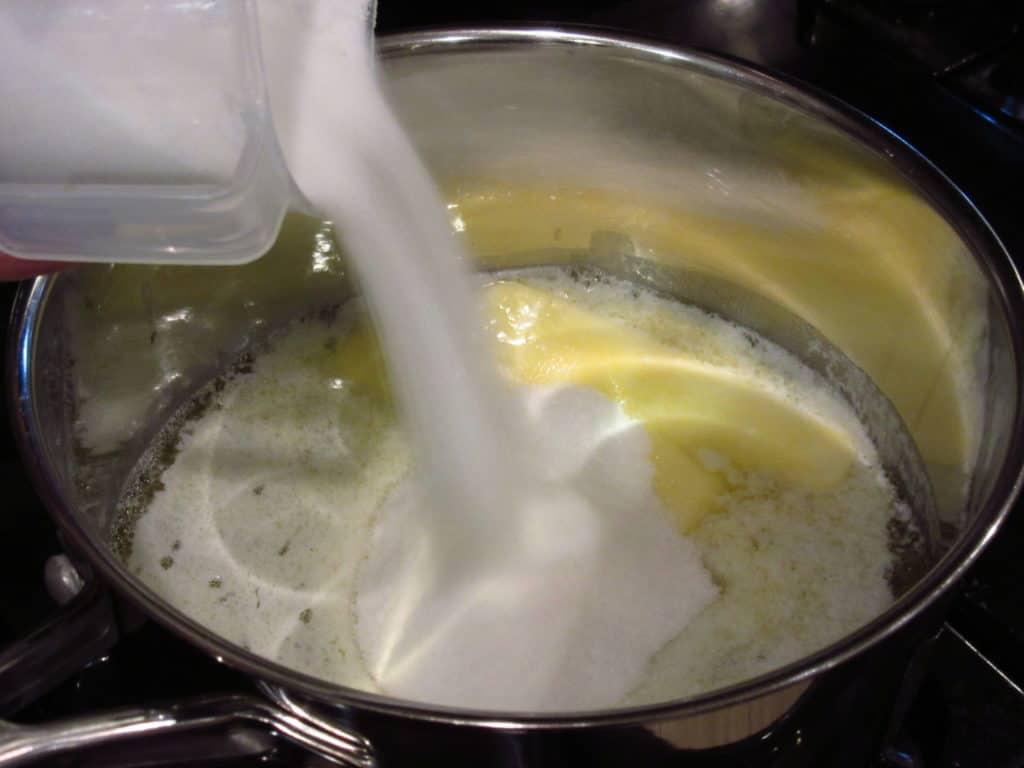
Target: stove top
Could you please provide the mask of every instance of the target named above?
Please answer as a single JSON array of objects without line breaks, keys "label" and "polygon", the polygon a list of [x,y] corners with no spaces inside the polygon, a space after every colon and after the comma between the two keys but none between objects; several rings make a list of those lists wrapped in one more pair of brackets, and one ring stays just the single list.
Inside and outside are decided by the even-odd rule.
[{"label": "stove top", "polygon": [[[1011,0],[637,0],[632,2],[542,3],[500,0],[470,8],[445,0],[419,4],[380,0],[378,27],[382,33],[433,26],[541,23],[597,25],[672,44],[688,45],[734,56],[798,77],[849,102],[909,141],[945,171],[978,206],[1011,251],[1024,261],[1024,223],[1018,198],[1007,194],[1024,175],[1024,5]],[[1024,511],[1017,509],[966,579],[921,672],[898,699],[891,729],[873,765],[894,768],[1024,765],[1024,563]],[[144,622],[137,630],[123,634],[115,648],[48,694],[13,715],[17,722],[33,722],[209,692],[249,690],[251,683],[154,624]],[[0,539],[9,545],[0,563],[0,649],[20,638],[56,609],[42,582],[44,562],[61,551],[58,537],[17,456],[5,413],[0,415],[0,484],[6,501],[0,510]],[[261,765],[313,765],[285,745],[259,759]],[[15,286],[0,286],[0,316],[6,324]],[[236,765],[248,763],[188,760],[181,765]]]}]

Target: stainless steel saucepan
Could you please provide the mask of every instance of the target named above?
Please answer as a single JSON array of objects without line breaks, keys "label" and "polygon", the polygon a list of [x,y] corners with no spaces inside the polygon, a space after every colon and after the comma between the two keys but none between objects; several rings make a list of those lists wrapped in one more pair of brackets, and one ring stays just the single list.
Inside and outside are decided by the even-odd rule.
[{"label": "stainless steel saucepan", "polygon": [[1023,295],[1014,265],[979,213],[935,167],[882,127],[822,94],[730,60],[590,33],[486,29],[414,34],[380,40],[386,80],[400,117],[447,194],[453,225],[486,268],[558,263],[614,265],[619,271],[757,328],[832,377],[859,408],[899,486],[929,533],[922,557],[893,578],[898,600],[885,613],[830,646],[765,675],[693,697],[603,712],[539,714],[437,708],[346,688],[254,655],[191,620],[128,573],[115,550],[114,505],[134,464],[167,417],[203,384],[298,310],[340,301],[352,293],[345,265],[320,223],[290,219],[275,250],[250,266],[210,268],[86,267],[26,284],[17,302],[6,364],[15,432],[37,489],[59,526],[70,559],[50,564],[54,592],[68,599],[51,623],[0,656],[0,712],[13,712],[132,630],[124,606],[140,611],[253,680],[253,690],[45,725],[0,724],[0,766],[43,761],[74,751],[78,765],[116,753],[120,764],[165,758],[191,748],[222,756],[266,754],[283,737],[334,763],[352,765],[473,760],[478,764],[628,764],[682,757],[693,765],[778,765],[865,764],[855,734],[882,735],[896,690],[915,669],[941,617],[942,599],[992,536],[1020,488],[1022,455],[1021,368]]}]

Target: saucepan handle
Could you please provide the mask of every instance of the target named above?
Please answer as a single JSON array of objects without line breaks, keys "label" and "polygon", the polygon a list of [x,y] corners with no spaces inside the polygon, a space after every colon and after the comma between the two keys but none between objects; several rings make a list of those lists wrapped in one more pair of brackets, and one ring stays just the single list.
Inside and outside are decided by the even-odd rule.
[{"label": "saucepan handle", "polygon": [[[326,761],[351,768],[375,768],[376,762],[370,742],[292,701],[286,693],[266,684],[262,689],[273,700],[247,695],[208,696],[157,707],[124,709],[40,724],[24,725],[0,721],[0,768],[28,765],[49,765],[60,759],[73,757],[74,766],[148,766],[202,759],[222,759],[270,754],[282,739]],[[48,561],[45,575],[49,591],[62,605],[44,624],[0,653],[0,717],[18,711],[109,650],[118,640],[117,624],[109,595],[96,579],[82,579],[64,555]]]},{"label": "saucepan handle", "polygon": [[223,695],[193,699],[162,707],[129,709],[29,726],[0,723],[0,768],[53,764],[62,756],[75,755],[75,766],[150,766],[198,759],[222,759],[250,757],[268,754],[283,739],[330,763],[351,768],[376,768],[376,761],[371,746],[367,740],[327,721],[303,716],[255,696]]},{"label": "saucepan handle", "polygon": [[[87,579],[84,584],[64,585],[68,598],[46,622],[29,634],[0,652],[0,717],[15,712],[32,702],[102,655],[114,645],[118,636],[116,623],[109,595],[96,579]],[[48,579],[79,578],[68,563],[63,573],[57,567],[52,577],[47,573]]]}]

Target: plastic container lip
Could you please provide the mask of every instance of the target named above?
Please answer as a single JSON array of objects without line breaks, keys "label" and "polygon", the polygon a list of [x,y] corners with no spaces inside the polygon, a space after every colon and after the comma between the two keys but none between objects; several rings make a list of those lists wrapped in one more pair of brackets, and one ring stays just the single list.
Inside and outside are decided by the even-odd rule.
[{"label": "plastic container lip", "polygon": [[[105,86],[98,73],[122,70],[87,69],[81,82],[52,66],[40,66],[37,90],[29,97],[11,72],[7,90],[23,100],[26,115],[10,117],[15,128],[0,145],[9,163],[8,182],[0,174],[0,251],[27,260],[169,264],[238,264],[257,259],[273,244],[288,209],[309,210],[287,168],[274,131],[265,84],[256,5],[252,0],[220,0],[216,3],[143,7],[132,0],[113,0],[105,23],[82,26],[79,16],[94,0],[73,0],[56,9],[32,0],[8,0],[0,32],[42,52],[69,40],[78,53],[94,45],[99,56],[141,21],[167,22],[167,45],[158,64],[136,60],[146,45],[129,42],[125,61],[133,68],[94,109],[77,109],[90,84]],[[174,36],[183,31],[200,35],[195,49],[227,67],[207,81],[205,70],[185,60],[178,69]],[[177,83],[196,84],[203,92],[195,105],[167,87]],[[34,102],[66,91],[71,82],[75,99],[66,107]],[[134,139],[133,129],[157,126],[137,142],[128,141],[122,158],[117,137]],[[80,130],[85,138],[78,148],[46,143],[58,135],[62,144],[77,138]],[[160,121],[165,100],[173,130],[165,130]],[[102,170],[108,157],[116,160],[107,182]],[[149,114],[121,110],[126,105],[140,104]],[[39,163],[39,181],[32,181],[33,163]],[[54,114],[68,122],[54,129]]]},{"label": "plastic container lip", "polygon": [[19,184],[0,190],[0,251],[28,260],[84,262],[117,262],[163,264],[242,264],[258,258],[274,244],[288,209],[310,210],[287,173],[276,149],[276,141],[264,138],[246,149],[246,168],[231,185],[77,185]]}]

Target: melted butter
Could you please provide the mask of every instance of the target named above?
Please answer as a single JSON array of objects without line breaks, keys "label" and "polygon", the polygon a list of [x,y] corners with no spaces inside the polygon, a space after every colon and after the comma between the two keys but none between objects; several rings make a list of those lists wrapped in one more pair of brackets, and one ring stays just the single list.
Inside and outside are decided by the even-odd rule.
[{"label": "melted butter", "polygon": [[[497,344],[499,364],[507,377],[521,384],[545,385],[572,384],[592,387],[616,402],[630,418],[642,423],[651,441],[655,491],[684,534],[692,529],[710,512],[722,509],[721,497],[734,487],[737,473],[758,473],[786,487],[817,491],[836,489],[863,450],[849,425],[818,413],[763,375],[758,367],[735,366],[736,358],[723,353],[714,361],[710,317],[688,323],[664,310],[649,315],[644,330],[621,323],[614,317],[583,306],[565,293],[535,284],[503,279],[485,288],[486,325]],[[323,357],[324,376],[348,382],[359,394],[389,400],[385,366],[373,332],[364,324],[341,340],[336,354]],[[680,346],[689,346],[696,354],[681,354]]]},{"label": "melted butter", "polygon": [[545,385],[568,383],[591,386],[618,403],[627,415],[643,424],[651,440],[655,491],[674,514],[683,533],[690,530],[709,512],[728,485],[730,470],[762,473],[790,487],[812,490],[834,489],[843,481],[858,453],[854,438],[843,426],[822,418],[785,393],[745,371],[682,355],[677,349],[538,287],[505,280],[488,287],[489,326],[499,344],[501,364],[511,378],[525,383]]},{"label": "melted butter", "polygon": [[[729,207],[706,209],[680,202],[674,186],[671,199],[573,184],[496,182],[489,179],[452,180],[449,198],[460,214],[468,244],[493,267],[522,264],[521,253],[544,254],[550,247],[589,251],[595,232],[614,231],[634,242],[638,254],[657,262],[719,277],[769,298],[806,321],[865,371],[901,414],[928,468],[943,519],[958,519],[978,447],[983,409],[978,383],[983,381],[987,294],[984,280],[960,237],[921,195],[903,182],[818,146],[781,139],[772,156],[785,158],[785,172],[775,179],[780,196],[765,195],[773,213],[761,217]],[[802,208],[784,193],[797,190],[814,203]]]}]

